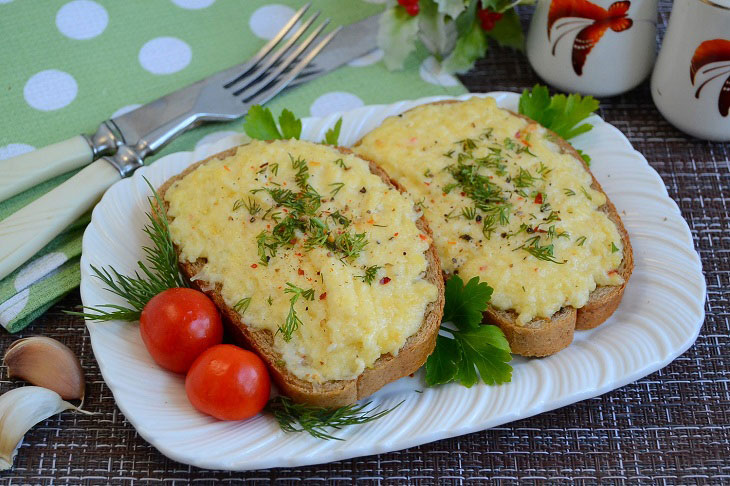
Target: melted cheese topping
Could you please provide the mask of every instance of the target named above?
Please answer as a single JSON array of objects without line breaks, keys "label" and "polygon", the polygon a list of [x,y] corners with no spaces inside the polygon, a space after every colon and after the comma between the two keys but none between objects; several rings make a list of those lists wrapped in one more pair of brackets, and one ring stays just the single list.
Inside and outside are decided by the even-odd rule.
[{"label": "melted cheese topping", "polygon": [[390,118],[364,138],[357,152],[376,161],[397,180],[423,205],[445,272],[458,274],[466,279],[478,276],[495,289],[490,302],[498,309],[515,311],[522,325],[535,318],[550,317],[563,306],[583,307],[597,285],[618,285],[623,281],[617,270],[623,258],[623,244],[616,225],[598,208],[606,203],[605,195],[591,188],[592,177],[574,157],[562,151],[545,129],[498,107],[492,98],[473,98],[461,103],[422,106],[396,117]]},{"label": "melted cheese topping", "polygon": [[[300,378],[314,382],[355,378],[385,353],[397,354],[407,339],[420,328],[428,304],[437,299],[437,287],[424,278],[428,264],[425,256],[430,240],[414,224],[420,215],[411,200],[370,172],[368,163],[353,155],[344,155],[332,148],[307,142],[278,141],[271,144],[255,141],[239,148],[234,156],[208,162],[172,185],[165,195],[172,221],[170,227],[173,241],[181,248],[181,260],[193,262],[202,257],[208,261],[196,278],[215,284],[222,283],[222,295],[227,305],[236,308],[247,326],[273,331],[275,348],[291,372]],[[296,160],[303,160],[308,170],[308,184],[319,194],[321,206],[311,215],[301,216],[306,221],[313,217],[327,225],[331,235],[328,243],[307,248],[309,227],[297,228],[293,238],[279,247],[273,257],[270,251],[261,259],[258,243],[260,234],[271,235],[278,221],[284,221],[291,210],[275,202],[268,190],[300,191],[293,166]],[[335,235],[364,233],[367,243],[356,258],[347,258],[333,247]],[[301,322],[288,342],[279,330],[285,323],[292,308]],[[313,289],[310,300],[301,295],[292,306],[288,283],[304,290]],[[367,267],[380,266],[369,285],[362,277]],[[346,228],[337,213],[350,221]],[[248,307],[240,302],[248,297]]]}]

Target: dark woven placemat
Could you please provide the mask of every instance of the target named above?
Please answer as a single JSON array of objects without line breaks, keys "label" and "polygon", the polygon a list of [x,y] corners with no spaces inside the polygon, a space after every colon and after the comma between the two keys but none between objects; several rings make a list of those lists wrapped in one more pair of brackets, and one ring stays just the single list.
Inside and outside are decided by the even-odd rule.
[{"label": "dark woven placemat", "polygon": [[[730,297],[730,237],[727,232],[730,200],[729,145],[703,142],[680,133],[659,116],[651,100],[647,83],[621,97],[602,100],[601,116],[621,130],[660,174],[688,222],[703,263],[708,285],[707,319],[697,342],[690,350],[666,368],[632,384],[599,397],[490,430],[428,444],[403,451],[302,468],[265,470],[242,473],[199,470],[167,459],[139,437],[118,409],[98,370],[83,322],[61,313],[80,304],[79,292],[72,292],[21,335],[46,334],[68,344],[81,358],[88,384],[86,408],[97,413],[93,416],[65,413],[41,423],[27,435],[13,469],[0,475],[3,484],[156,483],[174,484],[248,481],[263,484],[345,484],[357,481],[366,484],[460,484],[492,481],[496,484],[730,484],[730,338],[728,301]],[[473,91],[509,90],[517,92],[539,81],[523,56],[504,49],[492,49],[473,71],[461,79]],[[0,393],[12,388],[4,370],[0,370]],[[0,350],[20,336],[0,335]],[[661,2],[661,23],[666,25],[668,2]]]}]

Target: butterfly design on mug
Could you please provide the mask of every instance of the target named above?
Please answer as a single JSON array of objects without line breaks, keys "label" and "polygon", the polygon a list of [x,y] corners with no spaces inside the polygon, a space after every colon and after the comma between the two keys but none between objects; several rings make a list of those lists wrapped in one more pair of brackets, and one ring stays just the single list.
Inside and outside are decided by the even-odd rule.
[{"label": "butterfly design on mug", "polygon": [[[695,98],[699,99],[702,89],[711,81],[719,77],[730,74],[730,40],[720,39],[713,39],[702,42],[696,49],[692,58],[690,68],[690,79],[694,87],[698,73],[701,69],[710,64],[716,64],[715,66],[706,68],[699,74],[703,75],[708,74],[711,76],[700,84],[695,93]],[[718,108],[722,116],[727,116],[730,112],[730,75],[725,80],[720,90],[718,101]]]},{"label": "butterfly design on mug", "polygon": [[570,19],[555,26],[556,32],[567,27],[569,28],[561,33],[554,43],[552,49],[553,57],[557,46],[561,39],[570,33],[579,30],[573,43],[572,54],[572,66],[577,75],[582,75],[587,56],[609,28],[616,32],[625,31],[633,26],[633,20],[627,16],[631,1],[617,1],[613,3],[606,9],[587,0],[552,0],[549,10],[547,28],[549,41],[550,39],[554,24],[563,19]]}]

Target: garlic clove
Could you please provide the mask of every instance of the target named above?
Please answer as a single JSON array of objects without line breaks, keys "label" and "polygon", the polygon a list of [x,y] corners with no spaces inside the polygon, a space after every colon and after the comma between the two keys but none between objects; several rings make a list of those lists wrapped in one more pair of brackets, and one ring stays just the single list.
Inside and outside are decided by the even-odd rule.
[{"label": "garlic clove", "polygon": [[72,351],[62,343],[54,339],[42,336],[33,336],[15,341],[7,350],[3,359],[4,363],[8,368],[8,377],[15,377],[23,379],[34,385],[44,387],[54,391],[64,399],[83,399],[85,388],[85,382],[82,368],[78,359]]},{"label": "garlic clove", "polygon": [[11,468],[18,448],[26,432],[39,422],[62,411],[70,409],[81,411],[71,404],[65,401],[54,391],[36,386],[28,386],[14,389],[0,396],[0,471]]}]

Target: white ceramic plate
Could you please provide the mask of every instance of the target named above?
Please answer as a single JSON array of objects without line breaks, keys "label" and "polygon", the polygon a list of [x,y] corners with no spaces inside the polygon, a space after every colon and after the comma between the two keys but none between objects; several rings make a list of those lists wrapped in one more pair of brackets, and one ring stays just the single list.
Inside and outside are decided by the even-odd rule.
[{"label": "white ceramic plate", "polygon": [[[172,459],[205,468],[239,470],[312,464],[401,449],[436,440],[482,430],[593,397],[636,380],[667,365],[694,342],[704,319],[705,282],[687,225],[660,178],[619,130],[593,115],[594,130],[573,140],[576,146],[588,152],[593,158],[592,170],[619,211],[630,236],[636,265],[619,309],[606,323],[594,330],[577,332],[572,346],[551,357],[531,360],[515,358],[512,383],[500,386],[477,385],[469,389],[454,384],[426,389],[421,375],[404,378],[383,388],[372,397],[373,404],[391,407],[404,399],[403,405],[383,419],[361,426],[350,427],[336,433],[345,441],[320,441],[304,433],[283,433],[272,417],[263,414],[244,422],[219,422],[195,411],[186,398],[182,377],[157,368],[144,348],[136,323],[89,323],[92,347],[104,378],[122,412],[146,440]],[[142,231],[150,192],[142,176],[157,186],[196,161],[240,143],[244,136],[233,136],[190,152],[172,153],[113,186],[96,207],[84,236],[81,263],[81,295],[85,306],[123,302],[102,288],[99,281],[91,276],[90,266],[113,266],[124,274],[134,272],[136,261],[144,258],[141,247],[149,242]],[[364,107],[343,114],[341,145],[352,144],[387,117],[424,103],[446,98],[436,97],[381,106]],[[303,138],[320,141],[339,116],[304,119]],[[517,110],[518,94],[498,92],[492,94],[501,106]]]}]

